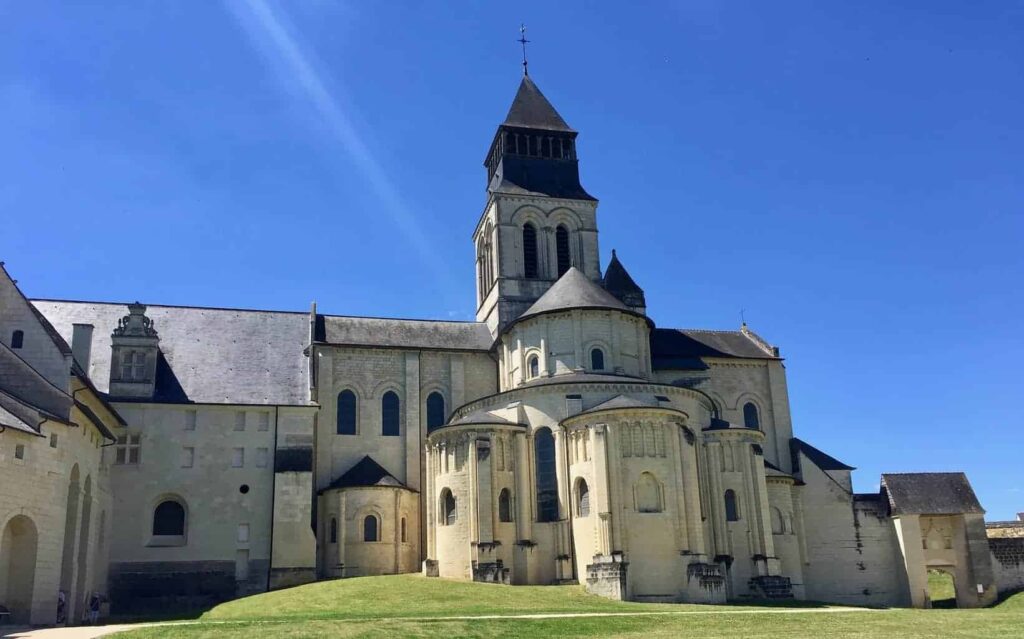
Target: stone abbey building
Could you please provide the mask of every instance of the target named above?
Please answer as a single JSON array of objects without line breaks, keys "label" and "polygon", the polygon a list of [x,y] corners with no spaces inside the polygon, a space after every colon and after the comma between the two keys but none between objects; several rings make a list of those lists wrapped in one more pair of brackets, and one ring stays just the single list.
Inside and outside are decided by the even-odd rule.
[{"label": "stone abbey building", "polygon": [[597,201],[581,184],[574,132],[526,75],[486,154],[487,198],[472,236],[476,248],[477,322],[363,318],[294,312],[28,299],[3,268],[0,275],[0,601],[18,622],[53,623],[61,613],[75,622],[94,591],[122,610],[169,601],[217,600],[321,579],[421,571],[428,576],[517,584],[579,583],[604,596],[629,600],[707,602],[758,597],[791,597],[856,604],[926,606],[928,567],[952,573],[960,606],[992,602],[999,588],[1024,585],[1020,564],[993,558],[980,505],[963,474],[884,474],[879,494],[854,494],[850,467],[795,436],[781,351],[745,326],[733,331],[658,328],[646,315],[647,299],[614,253],[602,269],[598,241]]}]

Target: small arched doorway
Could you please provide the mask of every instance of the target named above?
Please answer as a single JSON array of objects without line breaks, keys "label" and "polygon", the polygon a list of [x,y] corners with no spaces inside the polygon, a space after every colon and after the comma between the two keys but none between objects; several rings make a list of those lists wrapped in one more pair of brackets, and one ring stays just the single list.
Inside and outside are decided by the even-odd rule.
[{"label": "small arched doorway", "polygon": [[25,515],[17,515],[7,522],[0,537],[0,599],[11,612],[10,622],[17,624],[30,624],[33,597],[38,539],[38,533],[34,522]]},{"label": "small arched doorway", "polygon": [[932,608],[957,608],[956,594],[955,589],[955,580],[951,572],[941,568],[929,568],[927,572],[928,596]]}]

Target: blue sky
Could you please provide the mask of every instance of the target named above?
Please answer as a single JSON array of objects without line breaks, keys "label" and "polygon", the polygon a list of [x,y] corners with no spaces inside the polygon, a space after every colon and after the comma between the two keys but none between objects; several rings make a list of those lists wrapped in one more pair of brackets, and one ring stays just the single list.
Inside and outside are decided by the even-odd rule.
[{"label": "blue sky", "polygon": [[484,201],[484,155],[520,81],[518,24],[529,25],[531,75],[579,135],[582,182],[598,199],[603,262],[613,247],[647,293],[650,313],[659,326],[736,329],[741,315],[785,355],[796,434],[854,466],[857,490],[872,491],[885,471],[965,470],[993,520],[1024,509],[1022,296],[1024,225],[1024,5],[1019,2],[776,3],[738,2],[614,3],[228,2],[113,3],[105,9],[52,2],[0,3],[0,257],[29,296],[303,310],[315,299],[323,313],[469,319],[475,302],[471,233]]}]

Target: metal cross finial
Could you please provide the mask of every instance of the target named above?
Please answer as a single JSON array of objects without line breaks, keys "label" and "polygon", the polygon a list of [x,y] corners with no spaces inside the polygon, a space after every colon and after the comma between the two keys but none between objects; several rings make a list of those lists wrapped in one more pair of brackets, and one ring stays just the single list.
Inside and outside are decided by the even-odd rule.
[{"label": "metal cross finial", "polygon": [[531,41],[526,39],[526,29],[525,24],[521,24],[520,30],[521,36],[518,42],[522,43],[523,59],[522,66],[523,64],[524,75],[528,75],[528,64],[526,52],[526,44]]}]

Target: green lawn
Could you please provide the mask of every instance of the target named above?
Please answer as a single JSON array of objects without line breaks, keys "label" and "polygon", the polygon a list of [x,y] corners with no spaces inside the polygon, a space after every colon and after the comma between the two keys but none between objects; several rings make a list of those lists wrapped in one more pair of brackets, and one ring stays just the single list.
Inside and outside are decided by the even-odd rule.
[{"label": "green lawn", "polygon": [[[886,610],[846,612],[826,607],[722,606],[622,603],[587,595],[578,586],[540,587],[484,585],[403,575],[323,582],[249,597],[223,604],[205,613],[196,624],[149,627],[118,635],[118,639],[301,637],[519,637],[542,636],[589,637],[751,637],[755,638],[802,637],[905,637],[909,638],[956,637],[1024,637],[1024,592],[986,610]],[[630,616],[541,619],[438,619],[442,617],[586,612],[623,613],[662,613]]]}]

